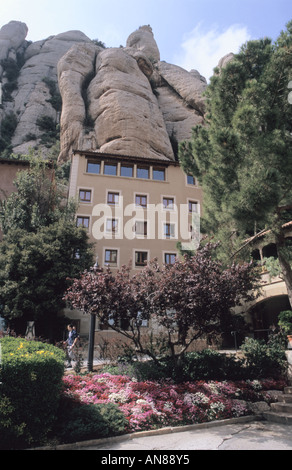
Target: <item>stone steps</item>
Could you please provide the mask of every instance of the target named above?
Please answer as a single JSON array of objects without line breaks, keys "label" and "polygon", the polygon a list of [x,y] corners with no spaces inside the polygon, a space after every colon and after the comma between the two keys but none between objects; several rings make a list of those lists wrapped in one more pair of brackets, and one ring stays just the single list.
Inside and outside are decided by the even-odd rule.
[{"label": "stone steps", "polygon": [[278,397],[278,402],[271,404],[271,411],[264,412],[263,415],[266,420],[278,423],[285,424],[292,424],[292,386],[284,388],[284,393]]}]

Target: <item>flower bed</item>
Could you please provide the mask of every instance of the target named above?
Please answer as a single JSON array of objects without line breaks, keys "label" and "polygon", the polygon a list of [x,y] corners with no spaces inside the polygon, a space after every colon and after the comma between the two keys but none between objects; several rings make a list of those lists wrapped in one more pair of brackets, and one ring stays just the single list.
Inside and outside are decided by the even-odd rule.
[{"label": "flower bed", "polygon": [[139,382],[126,376],[105,374],[92,374],[85,376],[68,375],[64,377],[64,395],[73,398],[79,402],[85,404],[114,403],[118,405],[126,417],[128,424],[126,432],[131,432],[154,429],[166,426],[176,426],[249,415],[251,412],[247,402],[264,401],[268,403],[274,400],[267,390],[282,390],[286,384],[282,381],[267,380],[239,381],[235,382],[225,381],[221,382],[209,381],[186,382],[182,384],[175,384],[170,380],[158,382],[151,381]]}]

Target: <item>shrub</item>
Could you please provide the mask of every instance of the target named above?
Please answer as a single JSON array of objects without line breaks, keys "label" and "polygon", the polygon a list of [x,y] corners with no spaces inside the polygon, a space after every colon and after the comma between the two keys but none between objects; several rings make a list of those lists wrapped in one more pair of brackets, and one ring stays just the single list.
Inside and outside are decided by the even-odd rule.
[{"label": "shrub", "polygon": [[275,341],[272,336],[268,343],[250,338],[246,338],[246,339],[241,348],[241,349],[244,354],[244,360],[249,378],[262,378],[271,377],[276,378],[285,377],[287,370],[287,362],[284,350],[279,342]]},{"label": "shrub", "polygon": [[282,329],[285,334],[290,335],[292,334],[292,312],[291,310],[288,310],[280,312],[278,319],[278,324]]},{"label": "shrub", "polygon": [[7,81],[8,82],[3,85],[3,101],[12,101],[12,97],[11,94],[18,86],[18,79],[20,71],[20,64],[18,64],[13,58],[2,59],[1,63],[4,73],[4,75]]},{"label": "shrub", "polygon": [[234,357],[208,349],[198,352],[189,352],[184,355],[178,365],[174,363],[171,357],[161,360],[159,365],[152,360],[140,362],[139,361],[128,363],[119,363],[115,366],[108,366],[103,369],[104,372],[108,372],[117,375],[127,375],[135,378],[140,381],[153,380],[157,380],[171,378],[177,383],[185,381],[208,380],[214,380],[241,379],[245,378],[245,370],[243,367],[242,361]]},{"label": "shrub", "polygon": [[233,356],[228,356],[225,354],[210,349],[206,349],[200,352],[192,352],[185,355],[182,366],[182,380],[213,380],[240,379],[243,377],[242,364],[243,362]]},{"label": "shrub", "polygon": [[40,130],[48,132],[55,132],[56,128],[56,124],[53,118],[45,115],[46,116],[39,117],[36,122],[37,126],[41,129]]},{"label": "shrub", "polygon": [[2,406],[7,400],[10,404],[9,416],[5,416],[2,410],[2,428],[4,421],[11,433],[16,428],[19,434],[10,444],[13,448],[18,446],[41,442],[46,436],[55,419],[62,387],[62,379],[64,372],[64,352],[51,345],[35,341],[29,341],[19,338],[3,337],[1,341],[2,357],[0,375],[1,386],[0,391],[0,399]]},{"label": "shrub", "polygon": [[134,377],[140,381],[165,379],[172,378],[177,384],[185,381],[210,380],[243,380],[257,378],[264,378],[268,377],[277,378],[286,377],[287,362],[284,350],[280,340],[276,336],[272,336],[267,344],[261,342],[257,340],[247,338],[241,349],[245,356],[241,359],[237,357],[209,349],[198,352],[187,352],[181,359],[179,364],[175,364],[170,356],[162,360],[157,364],[152,360],[143,362],[119,363],[115,366],[110,366],[103,369],[103,371],[118,375],[122,374]]},{"label": "shrub", "polygon": [[61,111],[62,105],[62,99],[58,89],[57,84],[54,80],[49,79],[49,78],[44,76],[43,81],[47,86],[50,92],[51,96],[52,97],[48,100],[56,111]]},{"label": "shrub", "polygon": [[67,406],[59,415],[59,423],[58,428],[56,431],[57,437],[61,442],[66,443],[75,442],[84,440],[102,438],[121,434],[125,432],[127,421],[123,413],[118,406],[112,403],[108,403],[104,404],[100,404],[80,405],[76,406],[71,409]]},{"label": "shrub", "polygon": [[13,419],[13,413],[15,413],[15,410],[10,400],[6,397],[0,397],[0,449],[8,449],[11,447],[11,443],[18,443],[19,447],[23,441],[24,430],[25,428],[25,423],[14,424]]},{"label": "shrub", "polygon": [[3,119],[1,123],[0,130],[1,137],[0,140],[0,152],[2,152],[11,147],[11,140],[13,136],[18,123],[16,115],[12,112],[9,112]]}]

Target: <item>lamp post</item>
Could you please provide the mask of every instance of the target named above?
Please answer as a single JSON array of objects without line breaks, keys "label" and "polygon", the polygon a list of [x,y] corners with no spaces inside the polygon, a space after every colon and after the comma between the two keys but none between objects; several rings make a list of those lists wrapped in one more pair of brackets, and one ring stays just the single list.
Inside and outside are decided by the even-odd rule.
[{"label": "lamp post", "polygon": [[90,322],[89,339],[88,358],[88,362],[87,369],[88,367],[88,372],[92,372],[93,370],[93,366],[94,348],[94,344],[95,328],[96,318],[95,314],[91,314]]},{"label": "lamp post", "polygon": [[[88,362],[87,366],[88,372],[92,372],[93,370],[94,347],[95,334],[96,316],[96,315],[92,313],[91,314],[89,332],[89,337],[88,358]],[[93,271],[96,272],[98,268],[98,257],[97,255],[96,260],[96,261],[93,267]]]}]

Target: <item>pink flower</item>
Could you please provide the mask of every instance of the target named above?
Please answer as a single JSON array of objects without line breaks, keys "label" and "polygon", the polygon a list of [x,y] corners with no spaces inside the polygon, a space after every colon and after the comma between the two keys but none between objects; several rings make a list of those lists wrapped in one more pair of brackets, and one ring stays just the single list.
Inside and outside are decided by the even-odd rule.
[{"label": "pink flower", "polygon": [[107,403],[112,402],[117,404],[124,414],[128,422],[126,432],[131,432],[156,428],[164,426],[179,425],[204,422],[216,419],[223,419],[249,414],[248,408],[241,401],[248,399],[254,401],[259,399],[269,401],[270,397],[266,392],[270,387],[274,389],[283,389],[286,384],[272,380],[259,381],[256,388],[253,383],[247,381],[227,382],[202,381],[173,384],[171,380],[156,382],[151,381],[137,382],[126,376],[115,376],[108,373],[84,376],[66,375],[63,380],[63,394],[82,403],[90,404]]}]

